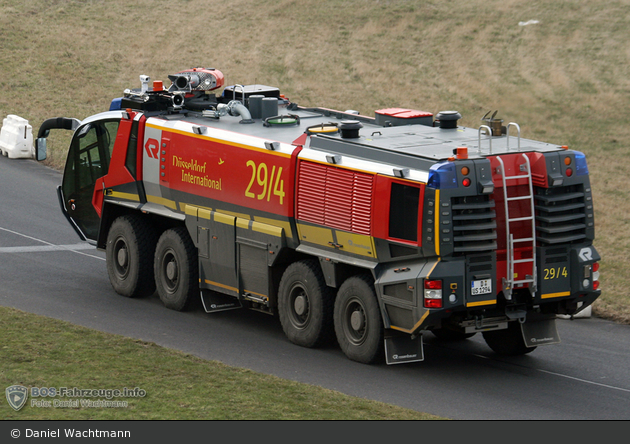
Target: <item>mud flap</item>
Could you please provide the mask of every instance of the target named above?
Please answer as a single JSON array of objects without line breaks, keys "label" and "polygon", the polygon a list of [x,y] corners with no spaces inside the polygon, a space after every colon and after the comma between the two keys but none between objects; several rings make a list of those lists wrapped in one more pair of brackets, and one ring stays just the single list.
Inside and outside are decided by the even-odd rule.
[{"label": "mud flap", "polygon": [[241,301],[235,298],[209,290],[203,289],[201,291],[201,297],[204,309],[208,313],[237,309],[242,308]]},{"label": "mud flap", "polygon": [[385,340],[385,345],[386,363],[389,365],[395,364],[415,362],[424,360],[423,353],[423,346],[422,335],[412,339],[411,335],[386,335]]},{"label": "mud flap", "polygon": [[545,319],[541,320],[531,321],[520,324],[525,344],[528,347],[533,347],[560,343],[560,340],[556,325],[555,319]]}]

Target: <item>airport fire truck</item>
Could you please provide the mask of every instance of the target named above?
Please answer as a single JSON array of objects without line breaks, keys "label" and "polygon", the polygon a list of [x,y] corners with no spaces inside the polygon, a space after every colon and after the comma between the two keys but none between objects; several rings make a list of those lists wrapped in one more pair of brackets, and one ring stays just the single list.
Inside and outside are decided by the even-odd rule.
[{"label": "airport fire truck", "polygon": [[355,112],[301,106],[285,97],[277,87],[257,84],[226,85],[223,73],[215,68],[192,68],[168,76],[169,85],[140,75],[139,88],[129,89],[111,102],[110,110],[81,120],[63,117],[44,120],[36,140],[37,157],[44,160],[49,130],[60,128],[73,131],[62,183],[57,190],[62,212],[79,236],[105,252],[109,277],[115,292],[130,298],[158,294],[165,307],[182,311],[198,301],[208,313],[245,307],[277,316],[288,339],[299,346],[315,347],[336,339],[347,358],[367,364],[383,359],[389,364],[424,360],[422,337],[427,331],[444,340],[464,339],[480,332],[490,348],[498,354],[519,355],[560,340],[554,321],[558,314],[573,315],[589,306],[600,295],[598,254],[594,246],[594,211],[586,155],[563,146],[521,138],[519,125],[486,113],[477,129],[462,127],[457,111],[427,112],[404,108],[379,109],[371,117]]}]

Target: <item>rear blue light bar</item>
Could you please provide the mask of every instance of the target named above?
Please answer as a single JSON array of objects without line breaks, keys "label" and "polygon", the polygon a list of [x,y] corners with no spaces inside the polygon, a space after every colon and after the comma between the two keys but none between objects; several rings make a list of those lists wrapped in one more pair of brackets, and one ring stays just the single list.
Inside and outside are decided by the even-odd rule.
[{"label": "rear blue light bar", "polygon": [[575,155],[575,163],[576,175],[585,175],[589,174],[588,168],[585,155],[584,153],[578,151],[574,151]]},{"label": "rear blue light bar", "polygon": [[454,162],[443,162],[434,165],[430,168],[427,186],[436,189],[458,188],[457,178],[457,174]]}]

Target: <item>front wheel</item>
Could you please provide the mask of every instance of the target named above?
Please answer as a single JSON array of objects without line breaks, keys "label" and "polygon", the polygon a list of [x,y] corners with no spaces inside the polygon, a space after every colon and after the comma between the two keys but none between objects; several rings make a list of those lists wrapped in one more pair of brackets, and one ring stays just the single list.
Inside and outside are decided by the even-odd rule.
[{"label": "front wheel", "polygon": [[346,280],[339,289],[335,303],[334,318],[335,330],[338,342],[343,352],[349,359],[366,364],[371,364],[384,357],[383,342],[384,333],[381,315],[372,281],[368,276],[353,276]]},{"label": "front wheel", "polygon": [[522,333],[521,325],[517,322],[509,322],[507,329],[487,331],[482,333],[487,345],[497,354],[513,356],[523,355],[531,352],[537,347],[527,347]]},{"label": "front wheel", "polygon": [[128,297],[141,297],[150,295],[155,292],[155,287],[153,271],[153,253],[155,248],[156,234],[149,224],[140,217],[133,215],[126,215],[116,218],[109,229],[106,247],[106,261],[109,278],[112,286],[118,294]]},{"label": "front wheel", "polygon": [[167,308],[180,311],[190,308],[199,292],[198,263],[196,250],[185,227],[177,227],[165,231],[160,237],[155,251],[154,270],[156,286],[161,300]]}]

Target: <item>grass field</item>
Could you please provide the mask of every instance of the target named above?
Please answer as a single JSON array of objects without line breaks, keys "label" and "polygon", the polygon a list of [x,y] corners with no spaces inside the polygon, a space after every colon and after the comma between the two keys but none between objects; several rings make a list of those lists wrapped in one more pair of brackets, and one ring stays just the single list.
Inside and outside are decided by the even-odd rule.
[{"label": "grass field", "polygon": [[[462,113],[464,126],[478,127],[485,112],[499,110],[497,117],[520,124],[523,137],[564,145],[587,154],[594,193],[596,224],[596,246],[602,256],[601,269],[602,296],[592,306],[596,315],[630,324],[629,272],[630,220],[629,152],[630,117],[626,112],[630,101],[630,1],[562,0],[454,0],[450,1],[364,0],[270,0],[220,2],[196,0],[107,1],[87,0],[0,0],[0,118],[12,113],[28,119],[36,132],[43,119],[60,116],[82,118],[107,109],[112,98],[121,96],[123,89],[139,87],[138,75],[145,74],[156,80],[167,80],[167,75],[195,66],[216,67],[226,75],[226,84],[260,83],[279,87],[283,93],[298,104],[340,109],[355,109],[368,116],[378,108],[398,106],[434,112],[455,109]],[[50,164],[56,167],[63,165],[67,140],[52,138]]]},{"label": "grass field", "polygon": [[[0,387],[5,388],[17,384],[27,387],[67,388],[71,395],[50,397],[29,397],[28,404],[16,412],[3,400],[0,404],[0,419],[41,420],[293,420],[432,420],[440,417],[349,396],[329,390],[204,360],[149,343],[98,332],[64,322],[0,307],[0,317],[3,327],[0,331],[0,363]],[[112,397],[112,392],[93,397],[73,396],[75,386],[79,390],[127,390],[146,396],[126,397]],[[97,408],[79,405],[81,401],[95,401],[128,402],[124,407]],[[58,403],[78,400],[79,406]],[[46,406],[42,401],[56,402],[58,406]],[[31,406],[32,401],[41,402]]]}]

